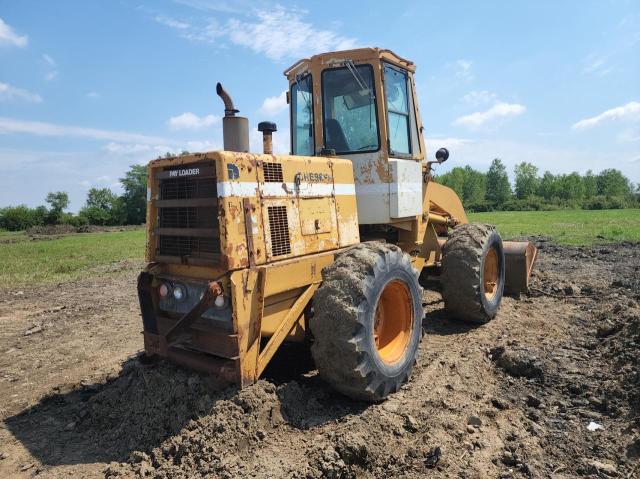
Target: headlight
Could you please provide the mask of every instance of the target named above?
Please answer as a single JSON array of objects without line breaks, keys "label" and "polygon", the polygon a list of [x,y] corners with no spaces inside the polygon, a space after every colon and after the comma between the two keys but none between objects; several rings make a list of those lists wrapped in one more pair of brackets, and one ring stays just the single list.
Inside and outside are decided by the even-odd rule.
[{"label": "headlight", "polygon": [[221,308],[225,305],[225,300],[223,295],[218,295],[215,299],[214,304],[216,307]]},{"label": "headlight", "polygon": [[183,300],[186,296],[186,292],[183,286],[179,285],[175,285],[173,291],[174,300],[179,301]]}]

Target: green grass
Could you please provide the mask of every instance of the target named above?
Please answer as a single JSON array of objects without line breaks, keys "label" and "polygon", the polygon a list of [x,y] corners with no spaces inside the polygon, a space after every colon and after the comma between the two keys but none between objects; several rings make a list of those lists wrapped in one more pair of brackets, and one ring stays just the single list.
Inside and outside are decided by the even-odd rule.
[{"label": "green grass", "polygon": [[[0,233],[0,289],[12,289],[29,284],[54,283],[77,279],[88,275],[105,273],[99,269],[110,264],[128,260],[142,260],[144,256],[145,236],[144,229],[130,231],[99,233],[76,234],[48,239],[31,240],[23,233]],[[11,237],[12,241],[6,239]]]},{"label": "green grass", "polygon": [[469,214],[469,220],[475,222],[482,222],[496,225],[503,238],[508,239],[539,235],[550,237],[558,243],[566,245],[587,245],[625,241],[640,242],[640,209],[626,209],[622,210],[570,210],[548,211],[518,212],[494,212]]},{"label": "green grass", "polygon": [[[30,284],[57,283],[94,275],[109,274],[109,265],[128,260],[144,260],[145,229],[128,231],[100,233],[80,234],[32,240],[23,232],[0,232],[0,289],[15,289]],[[577,245],[625,241],[640,242],[640,210],[636,209],[598,211],[568,210],[545,212],[497,212],[469,214],[471,221],[495,224],[505,240],[537,235],[548,236],[560,244]]]},{"label": "green grass", "polygon": [[23,231],[10,231],[0,230],[0,242],[3,242],[14,241],[18,239],[26,239],[27,237],[25,232]]}]

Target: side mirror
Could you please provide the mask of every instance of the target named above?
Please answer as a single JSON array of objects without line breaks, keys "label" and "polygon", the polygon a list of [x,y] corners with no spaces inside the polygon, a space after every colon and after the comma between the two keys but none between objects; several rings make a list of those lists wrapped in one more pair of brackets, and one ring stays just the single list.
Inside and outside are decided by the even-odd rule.
[{"label": "side mirror", "polygon": [[449,157],[449,151],[445,148],[441,148],[436,152],[435,156],[438,163],[442,163],[446,161]]}]

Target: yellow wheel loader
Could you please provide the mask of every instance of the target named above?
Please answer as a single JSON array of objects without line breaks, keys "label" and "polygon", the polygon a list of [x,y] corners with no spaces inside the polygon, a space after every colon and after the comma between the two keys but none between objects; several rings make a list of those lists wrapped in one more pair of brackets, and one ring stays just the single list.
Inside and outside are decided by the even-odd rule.
[{"label": "yellow wheel loader", "polygon": [[[456,192],[437,183],[431,176],[415,89],[414,64],[385,49],[366,48],[322,54],[298,61],[284,72],[289,84],[291,155],[272,154],[273,122],[260,123],[264,153],[249,153],[248,119],[240,117],[228,92],[218,83],[217,92],[224,102],[224,150],[155,160],[149,162],[146,267],[137,280],[146,355],[163,357],[243,387],[256,381],[283,342],[308,340],[319,374],[333,388],[353,398],[379,402],[409,379],[422,335],[423,312],[421,279],[439,279],[446,312],[453,318],[480,323],[493,319],[499,308],[503,294],[526,291],[536,252],[533,244],[503,242],[494,226],[470,223]],[[434,155],[438,163],[446,160],[449,152],[443,148]]]}]

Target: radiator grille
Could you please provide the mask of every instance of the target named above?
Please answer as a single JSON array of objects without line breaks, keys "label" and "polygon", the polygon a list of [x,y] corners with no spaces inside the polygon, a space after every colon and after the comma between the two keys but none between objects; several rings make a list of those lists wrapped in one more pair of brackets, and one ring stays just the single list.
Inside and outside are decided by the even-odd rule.
[{"label": "radiator grille", "polygon": [[[217,186],[213,162],[201,162],[161,169],[159,184],[159,206],[157,210],[158,231],[157,254],[162,257],[161,261],[176,262],[188,262],[190,259],[214,263],[220,259],[220,242],[218,230],[219,225],[217,203]],[[166,172],[174,170],[198,171],[198,175],[175,177],[168,177]]]},{"label": "radiator grille", "polygon": [[162,200],[190,199],[216,197],[217,195],[216,178],[171,178],[162,181],[160,191]]},{"label": "radiator grille", "polygon": [[179,257],[190,256],[195,256],[204,259],[215,259],[220,251],[219,242],[218,238],[185,237],[161,235],[159,241],[159,249],[162,255]]},{"label": "radiator grille", "polygon": [[217,211],[215,207],[167,207],[165,208],[160,208],[159,217],[159,226],[163,228],[214,228],[218,226]]},{"label": "radiator grille", "polygon": [[268,210],[272,255],[277,256],[289,254],[291,253],[290,239],[288,223],[286,206],[269,206]]},{"label": "radiator grille", "polygon": [[265,182],[274,182],[283,183],[283,178],[282,166],[280,163],[268,162],[264,162],[263,165],[264,176]]}]

